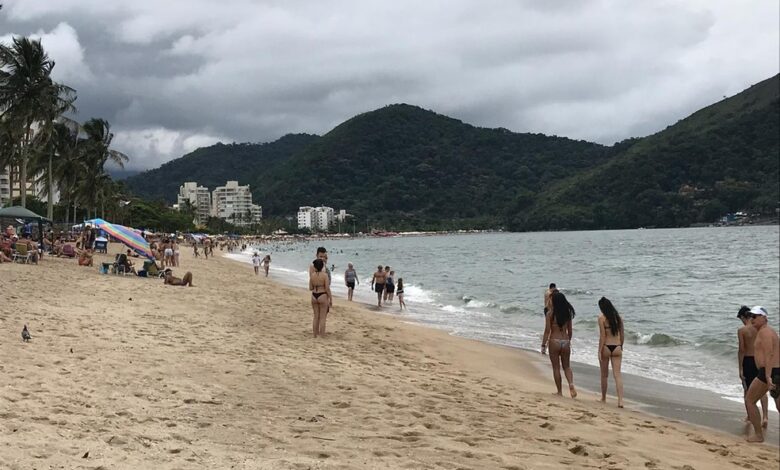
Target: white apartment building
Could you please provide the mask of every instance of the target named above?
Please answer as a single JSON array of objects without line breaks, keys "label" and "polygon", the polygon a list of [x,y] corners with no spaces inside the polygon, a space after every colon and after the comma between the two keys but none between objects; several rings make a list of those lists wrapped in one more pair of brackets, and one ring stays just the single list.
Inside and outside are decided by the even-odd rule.
[{"label": "white apartment building", "polygon": [[334,219],[334,209],[329,207],[317,207],[303,206],[299,208],[297,219],[299,229],[308,229],[312,231],[327,231],[333,223]]},{"label": "white apartment building", "polygon": [[198,225],[206,225],[211,212],[211,195],[207,187],[200,186],[195,182],[185,182],[180,188],[177,198],[177,205],[180,210],[188,202],[195,210],[196,218],[194,222]]},{"label": "white apartment building", "polygon": [[227,181],[225,186],[216,187],[212,194],[212,215],[227,221],[238,226],[246,226],[262,222],[262,207],[252,203],[252,197],[249,185],[240,186],[237,181]]},{"label": "white apartment building", "polygon": [[[15,179],[13,188],[10,187],[10,167],[0,169],[0,207],[10,205],[12,198],[20,198],[19,182],[18,180],[19,176],[18,169],[15,169]],[[29,176],[26,185],[26,193],[28,197],[34,197],[44,202],[48,200],[46,185],[46,181],[43,177],[43,172]],[[53,196],[52,200],[55,205],[60,201],[60,194],[57,186],[55,183]]]}]

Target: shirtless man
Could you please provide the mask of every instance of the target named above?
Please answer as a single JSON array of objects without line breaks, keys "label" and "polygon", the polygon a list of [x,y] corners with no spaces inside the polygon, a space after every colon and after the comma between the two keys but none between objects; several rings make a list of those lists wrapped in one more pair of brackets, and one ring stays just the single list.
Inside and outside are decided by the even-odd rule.
[{"label": "shirtless man", "polygon": [[385,284],[387,273],[383,272],[383,267],[379,265],[376,272],[374,273],[372,278],[371,285],[372,289],[377,293],[378,303],[378,307],[382,307],[382,301],[383,295],[385,288]]},{"label": "shirtless man", "polygon": [[[738,349],[738,357],[739,375],[743,386],[744,396],[747,396],[747,391],[758,374],[754,354],[754,345],[756,337],[756,330],[752,324],[752,315],[748,306],[742,306],[737,315],[744,325],[737,331],[739,348]],[[763,415],[762,427],[767,427],[768,423],[768,399],[766,395],[762,395],[761,400]],[[749,422],[749,413],[745,420]],[[749,408],[746,402],[746,411]]]},{"label": "shirtless man", "polygon": [[171,268],[165,270],[164,275],[164,285],[180,286],[184,286],[195,287],[192,283],[192,272],[187,272],[182,279],[173,276]]},{"label": "shirtless man", "polygon": [[748,436],[748,442],[763,442],[764,438],[760,414],[756,403],[769,391],[777,405],[780,394],[777,385],[780,381],[780,339],[777,334],[768,324],[767,312],[765,308],[760,306],[755,306],[749,311],[752,316],[752,324],[757,332],[754,347],[755,361],[758,368],[758,374],[749,387],[745,400],[749,417],[755,432],[754,436]]}]

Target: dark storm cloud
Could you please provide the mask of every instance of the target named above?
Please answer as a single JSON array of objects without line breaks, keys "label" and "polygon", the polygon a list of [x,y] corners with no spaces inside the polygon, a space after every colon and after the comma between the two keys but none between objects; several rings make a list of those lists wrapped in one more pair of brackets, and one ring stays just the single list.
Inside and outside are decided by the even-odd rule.
[{"label": "dark storm cloud", "polygon": [[607,143],[660,130],[697,109],[778,72],[778,3],[757,0],[738,4],[725,0],[683,0],[663,2],[559,1],[487,1],[367,2],[352,0],[329,2],[224,0],[216,4],[202,0],[107,2],[100,0],[8,1],[0,14],[0,36],[38,34],[57,63],[55,76],[78,90],[79,120],[97,116],[110,120],[116,135],[115,146],[131,155],[133,168],[150,167],[216,141],[271,141],[288,132],[323,133],[353,115],[396,102],[416,104],[479,126],[504,127],[517,132],[540,132]]}]

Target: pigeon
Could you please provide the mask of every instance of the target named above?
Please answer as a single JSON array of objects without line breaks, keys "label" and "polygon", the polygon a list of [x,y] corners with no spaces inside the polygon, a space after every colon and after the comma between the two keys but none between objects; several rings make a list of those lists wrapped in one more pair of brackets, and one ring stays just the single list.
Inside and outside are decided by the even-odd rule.
[{"label": "pigeon", "polygon": [[31,338],[31,336],[28,330],[27,325],[24,325],[23,329],[21,334],[22,336],[23,341],[28,342]]}]

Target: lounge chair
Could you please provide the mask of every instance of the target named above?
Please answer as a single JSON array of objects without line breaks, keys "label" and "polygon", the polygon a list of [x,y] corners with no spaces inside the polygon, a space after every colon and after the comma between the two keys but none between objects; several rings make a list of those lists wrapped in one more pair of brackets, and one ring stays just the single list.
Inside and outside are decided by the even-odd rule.
[{"label": "lounge chair", "polygon": [[15,247],[15,251],[13,254],[13,261],[17,261],[23,263],[30,263],[33,259],[33,254],[28,248],[27,244],[23,243],[16,243]]},{"label": "lounge chair", "polygon": [[144,261],[144,266],[143,268],[146,273],[147,277],[163,277],[163,272],[158,269],[156,262],[150,260]]}]

